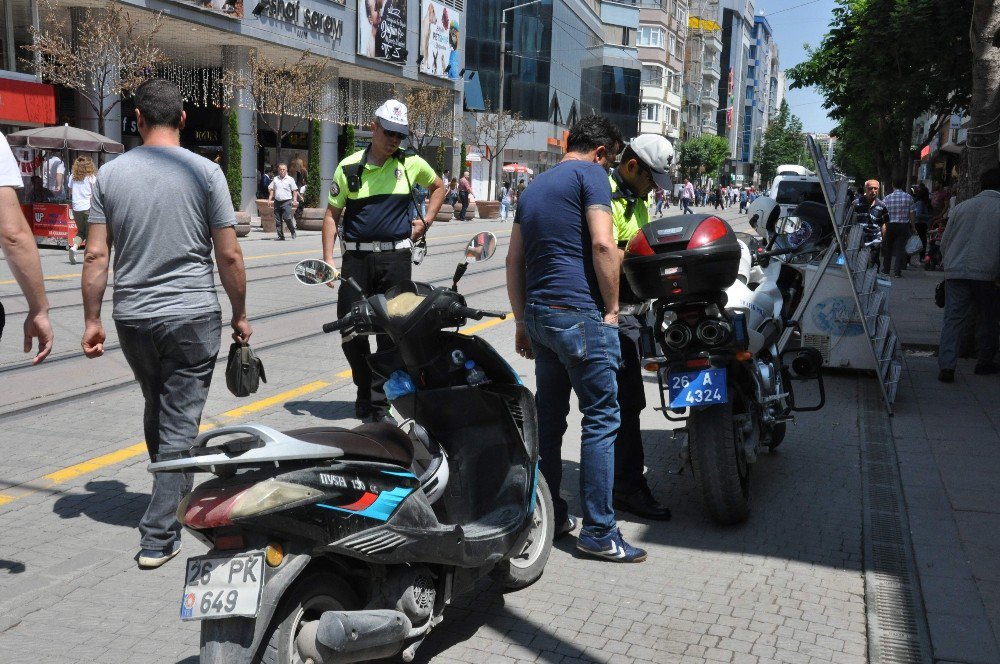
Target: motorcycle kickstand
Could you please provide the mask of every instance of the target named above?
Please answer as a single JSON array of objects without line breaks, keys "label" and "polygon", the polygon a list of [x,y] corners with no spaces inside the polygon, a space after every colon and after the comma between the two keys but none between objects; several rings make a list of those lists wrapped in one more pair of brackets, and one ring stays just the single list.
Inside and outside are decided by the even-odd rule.
[{"label": "motorcycle kickstand", "polygon": [[414,641],[405,649],[401,652],[401,659],[405,662],[411,662],[414,660],[417,650],[426,637],[426,633]]}]

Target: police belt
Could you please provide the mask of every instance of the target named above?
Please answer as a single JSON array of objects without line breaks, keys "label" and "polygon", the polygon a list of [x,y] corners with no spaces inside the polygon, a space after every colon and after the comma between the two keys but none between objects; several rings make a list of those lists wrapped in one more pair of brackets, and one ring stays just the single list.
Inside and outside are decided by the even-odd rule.
[{"label": "police belt", "polygon": [[400,241],[376,242],[343,242],[343,251],[359,251],[376,252],[409,249],[413,247],[413,241],[408,238]]}]

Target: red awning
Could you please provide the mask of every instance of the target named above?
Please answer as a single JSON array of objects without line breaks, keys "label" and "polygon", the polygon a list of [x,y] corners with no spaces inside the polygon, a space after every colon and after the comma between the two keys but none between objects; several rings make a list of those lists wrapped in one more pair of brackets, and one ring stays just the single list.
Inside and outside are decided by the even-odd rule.
[{"label": "red awning", "polygon": [[0,78],[0,122],[9,123],[28,123],[42,125],[56,123],[55,100],[55,90],[53,86],[49,85],[4,78]]}]

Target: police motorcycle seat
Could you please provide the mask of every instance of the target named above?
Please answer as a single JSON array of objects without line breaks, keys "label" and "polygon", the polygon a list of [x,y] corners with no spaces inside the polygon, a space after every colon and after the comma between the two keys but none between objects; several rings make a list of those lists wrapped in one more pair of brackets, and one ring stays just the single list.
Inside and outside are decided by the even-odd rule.
[{"label": "police motorcycle seat", "polygon": [[288,436],[310,443],[335,447],[343,450],[346,458],[361,458],[398,464],[408,468],[413,461],[414,451],[412,441],[406,433],[397,427],[384,422],[378,423],[366,423],[351,429],[336,427],[317,427],[289,430],[283,432]]}]

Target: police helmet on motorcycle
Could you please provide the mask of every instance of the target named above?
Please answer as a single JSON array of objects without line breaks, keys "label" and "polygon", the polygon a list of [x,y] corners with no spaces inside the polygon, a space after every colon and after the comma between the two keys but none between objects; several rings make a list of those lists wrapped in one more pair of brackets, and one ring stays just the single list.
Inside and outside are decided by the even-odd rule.
[{"label": "police helmet on motorcycle", "polygon": [[766,196],[758,196],[750,205],[747,210],[750,225],[755,229],[760,237],[767,239],[769,234],[773,234],[781,211],[780,207],[776,201]]}]

